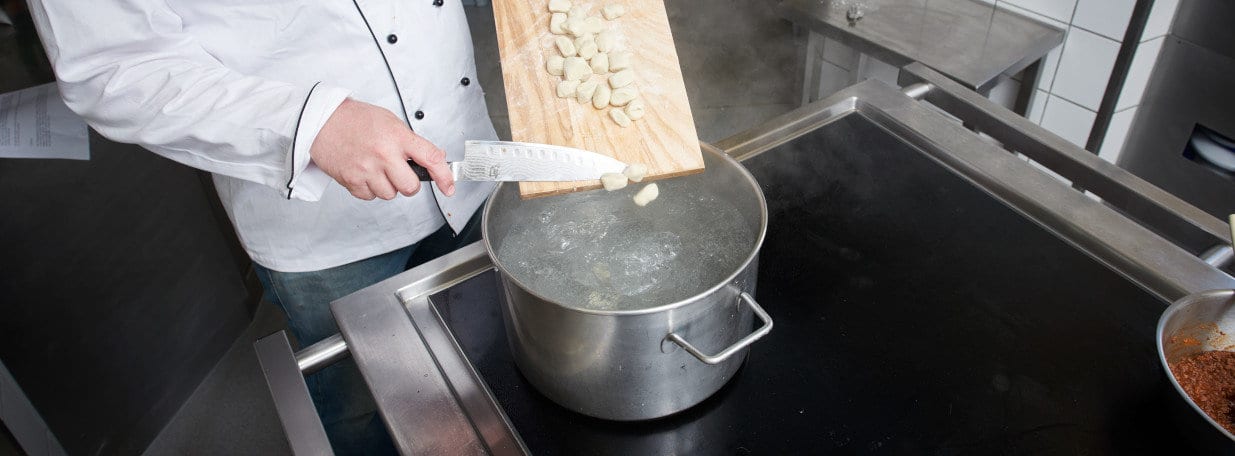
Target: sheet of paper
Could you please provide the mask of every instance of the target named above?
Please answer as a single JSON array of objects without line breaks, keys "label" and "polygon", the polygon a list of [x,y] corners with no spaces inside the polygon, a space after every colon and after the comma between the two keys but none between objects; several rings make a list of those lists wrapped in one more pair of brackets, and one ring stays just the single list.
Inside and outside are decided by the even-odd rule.
[{"label": "sheet of paper", "polygon": [[0,94],[0,158],[44,158],[89,160],[88,128],[84,120],[75,114],[64,104],[54,83],[43,85],[8,93]]}]

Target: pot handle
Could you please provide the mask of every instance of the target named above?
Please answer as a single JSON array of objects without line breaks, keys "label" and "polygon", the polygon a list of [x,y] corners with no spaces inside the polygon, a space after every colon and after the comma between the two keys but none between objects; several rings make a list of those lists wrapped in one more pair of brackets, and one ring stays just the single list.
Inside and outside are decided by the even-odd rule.
[{"label": "pot handle", "polygon": [[703,353],[683,338],[675,333],[668,334],[667,339],[677,344],[704,363],[711,365],[719,364],[737,352],[761,338],[770,332],[773,326],[771,318],[749,293],[743,292],[739,295],[739,299],[749,305],[753,311],[764,323],[760,328],[719,353],[715,355],[708,355]]}]

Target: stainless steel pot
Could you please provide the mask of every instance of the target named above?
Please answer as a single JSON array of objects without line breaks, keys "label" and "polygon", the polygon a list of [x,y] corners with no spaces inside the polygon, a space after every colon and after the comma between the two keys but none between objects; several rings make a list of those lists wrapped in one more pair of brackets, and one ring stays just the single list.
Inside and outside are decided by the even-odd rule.
[{"label": "stainless steel pot", "polygon": [[[737,161],[718,151],[704,148],[705,173],[679,178],[690,186],[734,203],[756,238],[745,261],[724,280],[687,299],[630,311],[585,309],[547,299],[511,275],[498,255],[508,227],[527,214],[516,185],[502,183],[490,198],[484,212],[483,227],[486,247],[500,273],[504,296],[503,311],[509,342],[519,369],[538,390],[557,403],[579,413],[612,420],[641,420],[666,416],[700,403],[730,380],[746,358],[748,346],[771,331],[773,321],[754,299],[758,252],[766,233],[767,207],[758,183]],[[755,315],[763,322],[757,331],[750,333]]]}]

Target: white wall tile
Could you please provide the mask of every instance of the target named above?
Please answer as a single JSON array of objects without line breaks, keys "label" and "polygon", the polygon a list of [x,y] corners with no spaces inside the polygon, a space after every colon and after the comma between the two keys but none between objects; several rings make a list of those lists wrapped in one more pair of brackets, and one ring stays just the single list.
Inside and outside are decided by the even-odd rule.
[{"label": "white wall tile", "polygon": [[1084,147],[1096,117],[1096,113],[1057,96],[1052,95],[1047,102],[1041,122],[1041,126],[1068,141],[1080,147]]},{"label": "white wall tile", "polygon": [[1070,22],[1072,17],[1077,0],[999,0],[1000,4],[1004,3],[1011,4],[1065,23]]},{"label": "white wall tile", "polygon": [[1094,111],[1098,109],[1108,82],[1120,44],[1108,38],[1078,28],[1072,27],[1068,32],[1058,70],[1050,90],[1053,94],[1061,96]]},{"label": "white wall tile", "polygon": [[1027,113],[1027,118],[1036,124],[1040,124],[1042,119],[1046,103],[1050,94],[1042,90],[1037,90]]},{"label": "white wall tile", "polygon": [[1106,135],[1099,151],[1099,156],[1103,159],[1111,163],[1116,163],[1119,156],[1122,151],[1128,133],[1136,112],[1136,107],[1115,112],[1111,119]]},{"label": "white wall tile", "polygon": [[1139,44],[1131,66],[1125,80],[1119,100],[1116,106],[1117,111],[1136,106],[1140,104],[1149,79],[1156,64],[1165,37],[1160,37]]},{"label": "white wall tile", "polygon": [[1152,9],[1141,37],[1142,41],[1148,40],[1162,36],[1168,33],[1178,7],[1179,0],[1156,0]]},{"label": "white wall tile", "polygon": [[1050,90],[1057,72],[1059,63],[1063,49],[1063,44],[1051,50],[1043,59],[1041,71],[1037,88],[1041,90]]},{"label": "white wall tile", "polygon": [[1135,0],[1078,0],[1072,25],[1092,31],[1117,41],[1122,41],[1135,4]]}]

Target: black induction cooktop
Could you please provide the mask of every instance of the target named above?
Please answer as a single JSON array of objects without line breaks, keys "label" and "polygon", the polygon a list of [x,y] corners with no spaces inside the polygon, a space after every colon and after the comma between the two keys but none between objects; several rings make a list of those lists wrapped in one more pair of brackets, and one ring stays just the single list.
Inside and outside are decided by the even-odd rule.
[{"label": "black induction cooktop", "polygon": [[534,455],[582,455],[890,453],[907,454],[1178,454],[1190,452],[1167,417],[1168,387],[1155,352],[1154,330],[1158,316],[1167,305],[971,185],[861,115],[851,115],[743,162],[762,184],[769,205],[770,227],[762,250],[756,298],[776,322],[772,333],[752,346],[746,364],[726,387],[693,409],[658,420],[628,423],[599,420],[568,411],[539,394],[519,373],[508,347],[499,307],[500,289],[492,271],[432,297],[434,304]]}]

